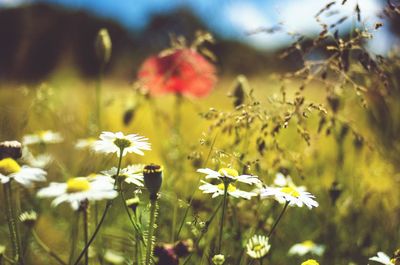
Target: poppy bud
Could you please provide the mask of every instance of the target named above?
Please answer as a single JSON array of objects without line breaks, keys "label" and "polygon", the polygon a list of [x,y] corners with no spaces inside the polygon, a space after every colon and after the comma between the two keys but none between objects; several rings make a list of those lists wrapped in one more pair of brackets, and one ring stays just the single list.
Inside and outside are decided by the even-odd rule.
[{"label": "poppy bud", "polygon": [[6,158],[10,158],[17,159],[21,157],[22,155],[22,150],[21,143],[20,143],[17,141],[3,141],[5,142],[0,142],[0,160]]},{"label": "poppy bud", "polygon": [[148,190],[150,194],[150,199],[152,200],[156,200],[157,198],[158,193],[161,187],[162,181],[162,168],[160,165],[150,164],[146,166],[145,165],[143,172],[144,180],[144,184],[145,186]]},{"label": "poppy bud", "polygon": [[111,57],[112,45],[111,39],[107,29],[103,28],[101,29],[100,29],[97,35],[95,42],[95,51],[98,59],[101,64],[104,65],[108,63]]}]

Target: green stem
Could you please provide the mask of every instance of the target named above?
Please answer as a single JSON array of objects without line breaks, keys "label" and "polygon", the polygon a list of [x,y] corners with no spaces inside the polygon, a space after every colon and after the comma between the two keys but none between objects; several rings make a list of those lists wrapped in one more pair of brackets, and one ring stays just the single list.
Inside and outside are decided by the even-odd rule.
[{"label": "green stem", "polygon": [[33,237],[38,245],[50,256],[54,258],[59,264],[63,265],[67,265],[67,263],[65,262],[54,252],[44,243],[38,235],[36,231],[33,229],[32,228],[32,233]]},{"label": "green stem", "polygon": [[23,264],[22,255],[21,251],[19,238],[18,229],[15,216],[14,208],[12,204],[12,193],[11,180],[8,182],[3,184],[6,207],[7,215],[8,226],[9,228],[10,236],[12,243],[12,249],[13,259],[16,260],[16,263],[21,265]]},{"label": "green stem", "polygon": [[227,195],[228,188],[229,182],[228,184],[225,180],[224,182],[224,188],[223,203],[221,215],[220,228],[219,234],[219,238],[217,252],[219,254],[221,253],[222,239],[223,229],[224,223],[224,219],[226,207]]},{"label": "green stem", "polygon": [[132,217],[131,213],[127,205],[126,204],[126,199],[124,193],[123,194],[122,181],[120,184],[120,193],[122,200],[124,208],[133,227],[135,231],[139,236],[140,240],[143,244],[145,243],[143,235],[140,231],[138,224],[137,224],[135,219],[133,218]]},{"label": "green stem", "polygon": [[72,227],[70,236],[71,240],[70,251],[68,264],[71,265],[74,259],[76,247],[77,236],[79,233],[79,219],[80,215],[79,212],[76,212],[74,218],[73,226]]},{"label": "green stem", "polygon": [[[89,228],[88,215],[88,202],[85,202],[86,205],[83,206],[82,215],[83,213],[83,219],[84,237],[84,242],[85,246],[88,245],[88,232]],[[89,251],[86,251],[85,254],[85,265],[88,265],[89,263]]]},{"label": "green stem", "polygon": [[157,206],[157,198],[155,199],[151,199],[150,202],[150,220],[148,230],[146,250],[145,265],[150,265],[151,258],[153,254],[153,248],[154,242],[153,237],[155,225]]},{"label": "green stem", "polygon": [[[93,234],[87,243],[75,262],[74,265],[78,265],[79,262],[86,253],[87,252],[89,247],[94,240],[102,225],[108,212],[112,205],[113,200],[108,200],[105,209],[101,217],[99,222],[96,227],[93,233]],[[114,189],[116,188],[117,182],[118,177],[120,172],[122,161],[122,156],[124,148],[120,148],[119,158],[117,172],[115,178]]]},{"label": "green stem", "polygon": [[[198,190],[198,187],[200,183],[200,179],[199,178],[197,185],[195,185],[195,187],[192,193],[188,204],[185,210],[185,212],[179,227],[176,237],[178,240],[181,231],[186,220],[186,218],[189,212],[189,210],[194,199],[195,192]],[[216,140],[218,134],[216,134],[211,145],[206,159],[203,165],[204,168],[207,164],[213,150]]]},{"label": "green stem", "polygon": [[190,260],[193,254],[195,249],[197,249],[198,246],[201,240],[205,234],[208,230],[208,228],[211,224],[216,215],[221,207],[223,203],[223,201],[222,200],[214,211],[210,218],[205,222],[205,226],[202,230],[200,235],[196,241],[194,245],[194,249],[189,255],[184,262],[183,265],[186,265]]},{"label": "green stem", "polygon": [[276,221],[273,225],[268,235],[269,239],[271,237],[273,233],[281,219],[287,208],[289,204],[288,200],[285,204],[285,205],[281,212]]},{"label": "green stem", "polygon": [[103,73],[104,65],[103,63],[100,67],[100,70],[98,78],[96,85],[96,114],[97,130],[101,130],[101,88]]}]

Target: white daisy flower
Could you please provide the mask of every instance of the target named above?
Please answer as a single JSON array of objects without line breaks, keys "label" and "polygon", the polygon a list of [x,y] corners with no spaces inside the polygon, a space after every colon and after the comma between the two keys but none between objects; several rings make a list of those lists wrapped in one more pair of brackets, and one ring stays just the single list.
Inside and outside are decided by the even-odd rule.
[{"label": "white daisy flower", "polygon": [[35,156],[31,153],[27,147],[24,147],[23,150],[23,154],[22,159],[29,165],[33,167],[41,168],[45,168],[47,166],[53,161],[53,157],[49,154],[40,154],[36,156]]},{"label": "white daisy flower", "polygon": [[124,256],[112,250],[106,250],[104,257],[105,261],[106,261],[111,264],[123,264],[125,260]]},{"label": "white daisy flower", "polygon": [[56,197],[52,202],[53,207],[57,206],[61,203],[68,202],[74,210],[78,210],[81,203],[86,200],[91,201],[97,201],[107,199],[111,199],[115,198],[119,194],[114,189],[113,180],[106,176],[101,176],[97,177],[80,177],[72,178],[68,180],[64,183],[56,183],[54,182],[50,183],[49,187],[43,188],[37,193],[37,197]]},{"label": "white daisy flower", "polygon": [[197,172],[206,174],[206,179],[217,179],[221,180],[226,179],[230,182],[236,182],[234,181],[245,183],[250,185],[254,184],[258,184],[261,183],[261,182],[257,176],[249,175],[239,175],[237,170],[230,168],[222,168],[218,171],[215,171],[208,168],[201,168],[203,169],[198,169]]},{"label": "white daisy flower", "polygon": [[250,238],[246,246],[247,252],[247,253],[251,258],[256,259],[260,259],[264,257],[269,251],[271,247],[269,243],[269,238],[265,236],[259,235],[255,235],[251,238]]},{"label": "white daisy flower", "polygon": [[[136,164],[138,165],[131,165],[125,168],[122,168],[119,173],[119,177],[122,177],[126,183],[134,184],[137,186],[142,187],[144,186],[143,182],[144,180],[143,173],[144,165],[140,164]],[[100,172],[103,174],[114,178],[116,178],[115,177],[117,173],[117,169],[118,168],[114,167],[109,170]]]},{"label": "white daisy flower", "polygon": [[202,180],[203,185],[198,188],[204,192],[202,193],[213,193],[212,198],[219,196],[224,194],[225,185],[228,185],[227,191],[228,195],[238,198],[252,199],[250,198],[258,194],[254,192],[248,192],[238,189],[236,185],[239,182],[244,183],[249,185],[253,185],[261,183],[257,176],[247,175],[239,175],[235,169],[229,168],[221,168],[218,172],[207,168],[206,168],[196,170],[200,173],[206,174],[206,179],[215,179],[220,183],[213,184],[206,182]]},{"label": "white daisy flower", "polygon": [[391,261],[390,257],[383,252],[378,252],[376,256],[369,258],[369,260],[378,262],[382,264],[389,265],[395,265],[395,262],[393,258]]},{"label": "white daisy flower", "polygon": [[321,245],[319,245],[310,240],[306,240],[306,241],[299,243],[293,245],[289,250],[288,254],[290,255],[294,255],[303,256],[309,253],[319,256],[322,256],[325,250],[325,246]]},{"label": "white daisy flower", "polygon": [[288,187],[268,187],[261,189],[260,194],[261,198],[274,197],[278,202],[283,200],[289,203],[289,206],[295,206],[301,207],[305,205],[310,209],[314,208],[319,206],[318,202],[314,200],[315,196],[308,192],[299,190],[295,187],[291,187],[287,186]]},{"label": "white daisy flower", "polygon": [[41,144],[48,144],[59,143],[63,141],[63,138],[60,133],[51,131],[52,130],[43,130],[37,132],[33,134],[29,134],[24,136],[22,141],[24,145]]},{"label": "white daisy flower", "polygon": [[95,143],[97,140],[96,138],[92,137],[87,137],[89,138],[78,139],[75,145],[75,148],[78,149],[93,148]]},{"label": "white daisy flower", "polygon": [[286,176],[280,172],[278,172],[275,177],[274,181],[274,185],[280,187],[284,187],[288,186],[290,187],[294,187],[298,190],[302,191],[306,191],[306,187],[304,186],[299,186],[295,185],[295,184],[290,176]]},{"label": "white daisy flower", "polygon": [[[224,194],[224,185],[226,185],[222,182],[216,185],[200,180],[204,184],[199,187],[199,189],[203,191],[203,193],[207,193],[212,194],[212,198],[214,198]],[[248,192],[241,190],[236,187],[234,183],[229,183],[228,185],[227,194],[231,196],[237,198],[242,198],[250,200],[252,196],[257,196],[257,194],[253,192]]]},{"label": "white daisy flower", "polygon": [[7,158],[0,160],[0,183],[6,183],[13,179],[17,182],[26,187],[31,187],[34,182],[46,181],[46,177],[47,173],[43,170],[39,168],[35,168],[27,166],[20,166],[14,159],[10,158]]},{"label": "white daisy flower", "polygon": [[140,155],[144,155],[143,150],[151,150],[151,146],[148,142],[148,139],[142,136],[135,134],[124,135],[122,132],[113,133],[111,132],[102,132],[100,136],[100,140],[97,140],[93,145],[93,149],[98,152],[109,153],[116,153],[119,158],[121,149],[123,150],[122,156],[124,156],[128,153],[135,153]]}]

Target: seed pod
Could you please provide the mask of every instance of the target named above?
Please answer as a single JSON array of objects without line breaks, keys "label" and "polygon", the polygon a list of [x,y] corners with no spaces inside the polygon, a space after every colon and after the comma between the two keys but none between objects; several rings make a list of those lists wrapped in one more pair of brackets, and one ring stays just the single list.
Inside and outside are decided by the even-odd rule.
[{"label": "seed pod", "polygon": [[22,148],[21,143],[20,143],[17,141],[3,141],[5,142],[0,142],[0,160],[6,158],[10,158],[17,159],[21,157],[22,155]]},{"label": "seed pod", "polygon": [[150,196],[150,200],[156,200],[158,195],[158,193],[161,187],[162,181],[162,168],[160,165],[150,164],[145,166],[143,172],[144,180],[144,184],[147,189],[148,189]]},{"label": "seed pod", "polygon": [[97,35],[95,42],[95,49],[97,57],[99,61],[102,65],[106,65],[109,61],[111,57],[112,48],[112,44],[110,36],[107,29],[103,28],[101,29],[100,29]]}]

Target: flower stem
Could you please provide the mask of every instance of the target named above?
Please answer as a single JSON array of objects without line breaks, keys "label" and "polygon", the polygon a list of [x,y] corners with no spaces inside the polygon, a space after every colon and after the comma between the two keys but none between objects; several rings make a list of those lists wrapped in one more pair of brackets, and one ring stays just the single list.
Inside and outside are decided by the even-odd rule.
[{"label": "flower stem", "polygon": [[[94,240],[102,225],[108,212],[112,205],[113,200],[108,200],[105,209],[91,237],[78,257],[74,264],[75,265],[77,265],[82,258],[86,253],[87,252],[89,247]],[[123,148],[120,149],[119,158],[117,172],[115,178],[114,189],[116,188],[117,182],[118,177],[120,172],[122,161]]]},{"label": "flower stem", "polygon": [[13,258],[16,262],[16,264],[18,264],[23,265],[22,254],[20,246],[17,223],[16,222],[14,208],[12,204],[12,193],[11,180],[8,182],[3,184],[5,200],[6,205],[7,217],[8,224],[10,235],[10,236],[12,243],[12,250]]},{"label": "flower stem", "polygon": [[63,265],[67,265],[67,263],[65,262],[54,252],[44,243],[38,235],[36,231],[33,229],[32,228],[32,233],[33,237],[38,245],[50,256],[54,258],[59,264]]},{"label": "flower stem", "polygon": [[287,208],[289,204],[288,200],[285,204],[285,205],[281,212],[276,221],[273,225],[268,235],[269,239],[271,237],[273,233],[281,219]]},{"label": "flower stem", "polygon": [[[184,215],[180,224],[177,234],[175,238],[179,239],[179,236],[184,224],[185,224],[186,218],[189,212],[191,206],[194,199],[195,192],[198,190],[198,187],[200,183],[200,179],[199,179],[197,184],[194,189],[192,193],[187,206],[185,210]],[[208,162],[212,152],[213,151],[216,140],[218,134],[216,134],[212,142],[206,159],[203,165],[203,167],[207,165]]]},{"label": "flower stem", "polygon": [[[211,224],[222,205],[223,203],[223,201],[221,201],[214,211],[210,218],[205,222],[205,226],[204,227],[201,231],[201,233],[194,245],[194,249],[198,249],[197,248],[202,238],[208,230],[208,228]],[[194,251],[195,250],[193,250],[186,259],[183,264],[184,265],[186,265],[190,260],[193,255]]]},{"label": "flower stem", "polygon": [[219,254],[221,253],[222,239],[223,230],[224,222],[224,218],[226,207],[228,186],[230,184],[225,181],[224,182],[224,188],[223,203],[221,215],[220,229],[219,234],[219,238],[217,252]]},{"label": "flower stem", "polygon": [[96,84],[96,111],[95,115],[96,115],[97,130],[101,130],[101,98],[102,90],[101,92],[102,82],[104,69],[104,65],[102,62],[102,66],[101,64],[100,69],[98,77]]},{"label": "flower stem", "polygon": [[146,249],[145,265],[150,265],[154,244],[153,235],[154,233],[155,223],[157,212],[157,198],[150,200],[150,220],[148,230]]},{"label": "flower stem", "polygon": [[[88,217],[88,202],[86,202],[82,209],[83,219],[84,236],[84,240],[85,246],[88,245],[88,232],[89,228]],[[86,251],[85,254],[85,265],[88,265],[89,263],[89,251]]]}]

